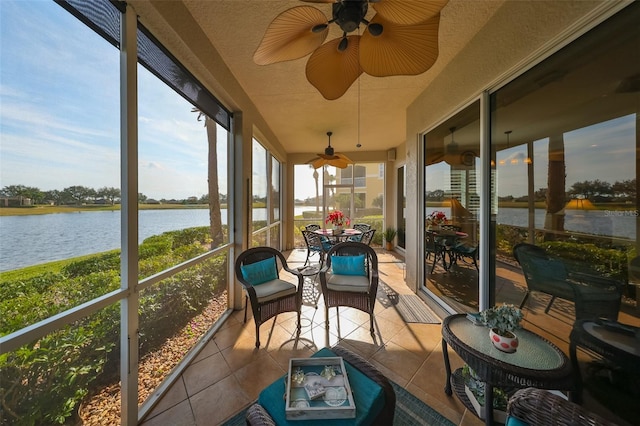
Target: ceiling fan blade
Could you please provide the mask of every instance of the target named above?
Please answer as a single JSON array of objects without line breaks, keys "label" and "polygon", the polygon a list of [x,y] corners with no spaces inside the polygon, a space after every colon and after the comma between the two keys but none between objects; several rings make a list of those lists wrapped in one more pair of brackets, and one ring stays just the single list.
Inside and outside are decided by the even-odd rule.
[{"label": "ceiling fan blade", "polygon": [[330,160],[328,164],[328,165],[336,167],[342,169],[346,168],[353,162],[348,162],[340,158],[332,160]]},{"label": "ceiling fan blade", "polygon": [[338,38],[328,42],[313,52],[308,61],[306,67],[306,75],[309,82],[321,93],[323,97],[329,100],[333,100],[342,96],[359,76],[362,72],[359,62],[359,53],[360,36],[354,35],[347,37],[348,43],[346,49],[342,52],[338,50],[338,46],[342,38]]},{"label": "ceiling fan blade", "polygon": [[387,21],[402,25],[410,25],[419,23],[433,17],[440,12],[443,7],[447,4],[449,0],[410,1],[404,0],[382,0],[371,4],[379,15]]},{"label": "ceiling fan blade", "polygon": [[353,161],[350,159],[345,155],[340,153],[336,153],[336,156],[340,159],[344,161],[348,164],[353,164]]},{"label": "ceiling fan blade", "polygon": [[327,162],[328,161],[322,158],[317,158],[313,160],[312,160],[309,162],[313,167],[315,169],[319,168],[326,164]]},{"label": "ceiling fan blade", "polygon": [[385,20],[377,14],[370,22],[383,24],[384,30],[380,36],[372,36],[369,32],[365,31],[362,37],[360,45],[360,65],[363,71],[370,75],[379,77],[397,75],[416,75],[427,71],[435,62],[438,56],[438,35],[440,15],[438,14],[424,22],[414,25],[397,25]]},{"label": "ceiling fan blade", "polygon": [[318,32],[310,31],[314,26],[328,23],[327,17],[319,10],[310,6],[299,6],[284,11],[271,22],[264,35],[262,40],[253,57],[255,63],[259,65],[266,65],[278,62],[296,59],[303,57],[317,49],[325,40],[329,31],[328,27]]}]

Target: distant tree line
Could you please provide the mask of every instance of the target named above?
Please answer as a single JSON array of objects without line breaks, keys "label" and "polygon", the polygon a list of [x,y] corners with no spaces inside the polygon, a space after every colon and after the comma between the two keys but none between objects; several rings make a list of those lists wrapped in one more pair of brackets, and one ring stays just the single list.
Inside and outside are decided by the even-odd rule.
[{"label": "distant tree line", "polygon": [[[77,185],[58,190],[43,191],[36,187],[31,187],[23,185],[8,185],[0,189],[0,197],[5,198],[23,197],[31,199],[32,205],[52,204],[55,205],[71,205],[94,204],[103,203],[113,205],[121,202],[121,189],[113,187],[103,187],[98,189]],[[206,194],[199,197],[193,196],[182,199],[168,199],[154,200],[149,198],[142,193],[138,193],[138,202],[142,204],[147,203],[182,204],[208,204],[210,197]],[[220,194],[220,199],[221,203],[226,203],[227,198],[226,194]]]},{"label": "distant tree line", "polygon": [[[566,199],[579,198],[583,198],[595,202],[632,202],[636,200],[637,193],[636,188],[636,179],[617,181],[612,184],[607,182],[598,179],[591,181],[586,180],[574,183],[566,193]],[[432,191],[427,191],[425,195],[427,201],[442,201],[451,196],[448,192],[443,190],[436,190]],[[547,188],[539,188],[533,195],[535,201],[545,201],[547,194]],[[511,195],[498,197],[500,201],[528,201],[528,196],[515,197]]]}]

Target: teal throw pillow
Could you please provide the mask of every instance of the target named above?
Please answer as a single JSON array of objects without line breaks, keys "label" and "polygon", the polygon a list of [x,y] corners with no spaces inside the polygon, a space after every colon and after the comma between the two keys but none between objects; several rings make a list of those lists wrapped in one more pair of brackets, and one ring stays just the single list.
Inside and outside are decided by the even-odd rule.
[{"label": "teal throw pillow", "polygon": [[275,257],[273,257],[253,263],[241,265],[242,274],[244,279],[253,285],[258,285],[278,278],[277,273]]},{"label": "teal throw pillow", "polygon": [[506,421],[505,426],[529,426],[529,423],[512,416],[508,416]]},{"label": "teal throw pillow", "polygon": [[333,272],[334,274],[343,275],[362,276],[366,276],[365,263],[365,255],[349,256],[332,256],[331,260]]}]

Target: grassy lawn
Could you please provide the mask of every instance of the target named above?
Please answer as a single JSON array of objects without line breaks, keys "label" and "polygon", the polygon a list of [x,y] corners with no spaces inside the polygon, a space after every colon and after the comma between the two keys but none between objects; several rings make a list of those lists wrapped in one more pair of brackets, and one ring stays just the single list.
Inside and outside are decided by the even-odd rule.
[{"label": "grassy lawn", "polygon": [[63,267],[70,263],[90,258],[103,253],[96,253],[67,259],[34,265],[14,270],[6,271],[0,273],[1,279],[4,281],[25,280],[40,275],[51,272],[52,273],[57,273],[61,271]]}]

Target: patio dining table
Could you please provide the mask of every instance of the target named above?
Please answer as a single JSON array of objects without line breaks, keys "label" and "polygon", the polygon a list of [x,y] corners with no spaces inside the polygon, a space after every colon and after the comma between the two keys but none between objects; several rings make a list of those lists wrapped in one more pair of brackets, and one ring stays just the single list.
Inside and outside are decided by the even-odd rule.
[{"label": "patio dining table", "polygon": [[349,237],[361,235],[362,231],[355,229],[347,228],[336,234],[332,229],[319,229],[313,232],[326,237],[334,244],[344,241],[346,241]]}]

